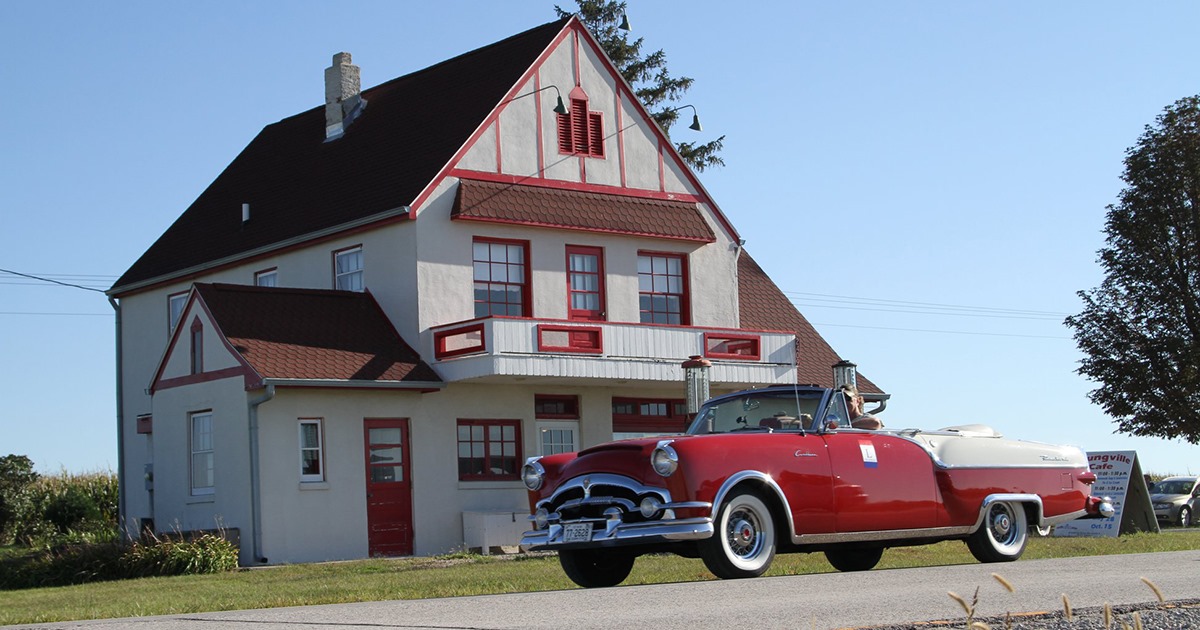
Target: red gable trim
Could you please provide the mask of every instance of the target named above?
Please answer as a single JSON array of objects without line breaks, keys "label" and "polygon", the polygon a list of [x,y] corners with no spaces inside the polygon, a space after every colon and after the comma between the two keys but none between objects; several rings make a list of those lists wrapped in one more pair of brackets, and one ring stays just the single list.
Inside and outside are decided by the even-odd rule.
[{"label": "red gable trim", "polygon": [[[155,371],[154,377],[148,390],[151,395],[162,389],[167,389],[190,384],[211,381],[240,375],[244,377],[246,390],[253,389],[255,383],[261,382],[261,376],[230,343],[216,321],[207,305],[193,285],[189,299],[182,312],[179,320]],[[198,305],[225,348],[241,366],[209,372],[166,379],[162,378],[168,360],[173,354],[177,346],[188,317],[193,311],[194,305]]]},{"label": "red gable trim", "polygon": [[448,175],[462,179],[477,180],[497,183],[583,192],[668,201],[676,201],[692,203],[709,203],[704,199],[693,194],[664,192],[642,189],[617,187],[608,185],[581,183],[522,176],[518,176],[460,169],[449,170]]}]

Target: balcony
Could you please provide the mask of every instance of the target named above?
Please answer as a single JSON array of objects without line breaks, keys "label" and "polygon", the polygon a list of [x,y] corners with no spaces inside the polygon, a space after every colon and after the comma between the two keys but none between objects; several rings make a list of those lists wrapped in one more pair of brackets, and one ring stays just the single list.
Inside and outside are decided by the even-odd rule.
[{"label": "balcony", "polygon": [[795,383],[794,334],[780,332],[631,323],[593,322],[490,317],[432,327],[433,365],[446,382],[472,381],[505,382],[520,380],[563,383],[578,380],[627,385],[683,381],[681,362],[697,354],[711,360],[710,380],[715,385],[742,387]]}]

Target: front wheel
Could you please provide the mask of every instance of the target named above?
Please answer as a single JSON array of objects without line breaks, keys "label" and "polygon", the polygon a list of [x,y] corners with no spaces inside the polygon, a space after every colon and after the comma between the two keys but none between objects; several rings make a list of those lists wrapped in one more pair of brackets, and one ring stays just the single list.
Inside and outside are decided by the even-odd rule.
[{"label": "front wheel", "polygon": [[586,588],[615,586],[625,580],[631,572],[635,559],[633,554],[613,550],[595,549],[583,549],[579,550],[562,550],[558,553],[560,564],[568,577],[579,586]]},{"label": "front wheel", "polygon": [[1179,526],[1184,528],[1189,527],[1192,523],[1191,509],[1186,505],[1181,507],[1177,522]]},{"label": "front wheel", "polygon": [[717,577],[723,579],[734,579],[760,576],[768,570],[775,554],[775,529],[771,512],[765,503],[753,493],[743,492],[730,497],[721,508],[713,536],[700,542],[700,554],[707,568]]},{"label": "front wheel", "polygon": [[1025,516],[1024,505],[1016,502],[995,502],[989,506],[980,528],[967,539],[967,545],[973,556],[978,560],[985,563],[1015,561],[1021,556],[1027,543],[1029,526]]},{"label": "front wheel", "polygon": [[882,557],[883,547],[878,548],[856,549],[841,549],[824,551],[827,559],[836,570],[843,572],[867,571],[875,567]]}]

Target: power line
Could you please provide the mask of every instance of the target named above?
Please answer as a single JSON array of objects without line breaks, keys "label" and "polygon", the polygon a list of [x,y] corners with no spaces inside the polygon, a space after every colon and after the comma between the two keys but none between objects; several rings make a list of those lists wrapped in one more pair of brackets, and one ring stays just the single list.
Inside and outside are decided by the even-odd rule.
[{"label": "power line", "polygon": [[1070,315],[1069,313],[1033,310],[946,304],[851,296],[837,295],[784,290],[784,295],[809,296],[801,299],[847,304],[860,304],[870,306],[896,306],[917,308],[926,311],[956,311],[1012,315],[1035,316],[1050,318],[1061,318]]},{"label": "power line", "polygon": [[807,308],[821,308],[875,312],[928,315],[935,315],[1003,319],[1018,319],[1040,321],[1061,321],[1063,317],[1051,316],[1016,315],[958,312],[940,312],[925,310],[912,310],[881,308],[870,308],[850,306],[834,306],[830,305],[802,303],[792,300],[793,304],[798,307],[803,306]]},{"label": "power line", "polygon": [[31,312],[9,311],[0,311],[0,315],[11,315],[20,316],[24,315],[33,316],[97,316],[112,317],[114,313],[83,313],[61,312]]},{"label": "power line", "polygon": [[1072,337],[1067,337],[1044,335],[1032,335],[1005,333],[941,330],[886,327],[823,323],[809,322],[816,326],[842,327],[849,328],[879,330],[906,332],[916,332],[940,334],[948,334],[982,336],[1011,337],[1021,338],[1062,340],[1073,341]]},{"label": "power line", "polygon": [[103,290],[69,282],[61,281],[49,278],[9,270],[0,268],[0,272],[48,283],[102,293],[104,293]]}]

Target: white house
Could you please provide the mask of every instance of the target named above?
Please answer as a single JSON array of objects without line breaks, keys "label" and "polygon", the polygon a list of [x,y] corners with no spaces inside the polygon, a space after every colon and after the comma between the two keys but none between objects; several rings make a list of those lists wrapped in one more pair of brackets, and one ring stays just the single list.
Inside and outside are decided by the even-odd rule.
[{"label": "white house", "polygon": [[362,92],[349,54],[339,53],[325,73],[326,104],[267,126],[109,291],[118,307],[121,510],[128,530],[237,530],[243,565],[438,553],[461,547],[513,544],[529,510],[518,470],[527,456],[578,449],[617,437],[681,431],[686,423],[682,362],[698,355],[710,359],[713,393],[788,382],[830,385],[837,356],[748,255],[737,232],[577,18],[555,21]]}]

